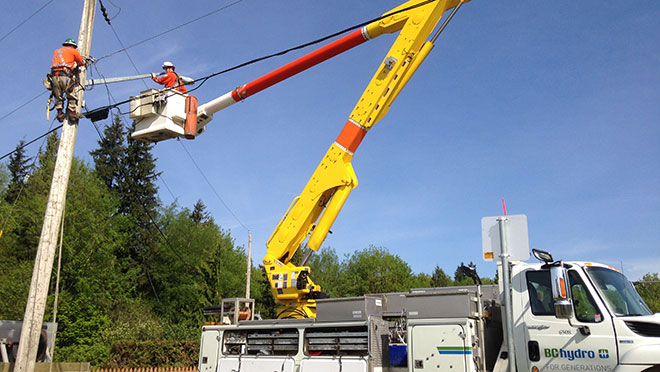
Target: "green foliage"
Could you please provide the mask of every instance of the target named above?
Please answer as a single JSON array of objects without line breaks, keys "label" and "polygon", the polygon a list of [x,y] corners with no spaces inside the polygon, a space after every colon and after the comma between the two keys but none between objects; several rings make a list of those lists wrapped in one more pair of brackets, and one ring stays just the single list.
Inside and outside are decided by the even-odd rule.
[{"label": "green foliage", "polygon": [[213,225],[214,221],[212,217],[208,211],[205,204],[199,199],[194,205],[193,210],[190,214],[189,218],[196,224]]},{"label": "green foliage", "polygon": [[98,140],[99,148],[90,152],[95,164],[95,168],[98,175],[108,188],[113,191],[118,192],[123,176],[123,167],[122,160],[125,156],[126,150],[124,138],[126,135],[123,125],[118,116],[115,116],[111,124],[105,127],[102,139]]},{"label": "green foliage", "polygon": [[22,139],[17,146],[14,153],[9,156],[9,162],[7,166],[10,174],[10,178],[5,195],[4,196],[6,201],[10,202],[14,202],[18,197],[29,173],[30,163],[31,159],[26,156],[24,148],[26,142]]},{"label": "green foliage", "polygon": [[317,254],[313,254],[308,261],[310,268],[310,276],[316,285],[320,285],[322,291],[328,294],[332,297],[340,297],[343,293],[345,269],[334,249],[327,247],[319,250]]},{"label": "green foliage", "polygon": [[355,252],[347,261],[345,272],[344,293],[341,295],[353,296],[357,296],[370,293],[408,291],[411,286],[412,273],[409,265],[398,256],[390,254],[385,248],[372,246],[368,248]]},{"label": "green foliage", "polygon": [[277,307],[273,298],[269,282],[267,278],[266,271],[263,265],[259,265],[258,269],[253,268],[251,275],[251,296],[255,301],[255,312],[259,314],[264,319],[272,319],[276,317],[276,309]]},{"label": "green foliage", "polygon": [[161,222],[165,238],[160,241],[157,248],[145,259],[150,268],[152,284],[158,296],[156,311],[172,323],[186,326],[195,332],[176,335],[180,338],[198,338],[198,328],[203,322],[202,310],[204,306],[219,304],[223,297],[243,297],[245,288],[246,258],[242,248],[236,248],[230,234],[220,229],[217,225],[210,223],[198,223],[190,218],[191,212],[186,209],[179,212],[170,209],[164,212]]},{"label": "green foliage", "polygon": [[419,274],[415,274],[411,277],[410,284],[410,288],[428,288],[433,287],[432,282],[432,277],[429,275],[425,273],[417,273]]},{"label": "green foliage", "polygon": [[[11,257],[0,260],[0,271],[6,280],[0,280],[0,315],[0,319],[22,319],[25,311],[33,267],[33,262],[29,261],[20,261],[15,258]],[[2,240],[6,239],[3,236]]]},{"label": "green foliage", "polygon": [[6,189],[9,182],[9,173],[5,165],[4,164],[0,164],[0,195],[4,195]]},{"label": "green foliage", "polygon": [[437,265],[436,266],[430,280],[432,282],[430,283],[432,287],[441,287],[450,286],[452,282],[451,278]]},{"label": "green foliage", "polygon": [[660,279],[658,273],[647,273],[642,277],[642,282],[635,287],[640,295],[644,300],[653,313],[660,313]]},{"label": "green foliage", "polygon": [[199,341],[151,341],[136,342],[126,341],[113,343],[111,351],[112,357],[107,362],[104,367],[109,368],[125,368],[148,367],[175,366],[192,366],[197,364],[199,352]]},{"label": "green foliage", "polygon": [[[244,248],[236,245],[231,233],[217,225],[200,199],[190,209],[177,206],[161,207],[154,181],[158,175],[150,145],[132,140],[116,117],[106,129],[98,149],[92,152],[94,168],[77,159],[73,160],[63,222],[64,228],[57,317],[58,327],[55,361],[90,361],[93,366],[130,367],[196,365],[203,306],[218,304],[226,297],[244,297],[246,258]],[[0,169],[0,199],[7,200],[9,185],[16,180],[23,182],[21,194],[8,203],[0,203],[3,234],[0,238],[0,272],[12,280],[0,281],[0,319],[20,319],[23,315],[57,152],[58,138],[54,132],[37,155],[36,167],[29,171],[29,177],[20,177],[27,155],[21,155],[15,161],[15,171]],[[432,274],[413,273],[408,264],[385,248],[371,246],[340,258],[334,249],[327,247],[312,255],[309,263],[312,279],[333,297],[360,295],[368,293],[406,291],[410,289],[455,284],[438,266]],[[275,305],[263,267],[251,267],[251,297],[256,300],[256,310],[265,319],[275,317]],[[54,292],[57,270],[54,266],[45,318],[45,322],[53,319]],[[298,264],[303,254],[299,251],[291,259]]]}]

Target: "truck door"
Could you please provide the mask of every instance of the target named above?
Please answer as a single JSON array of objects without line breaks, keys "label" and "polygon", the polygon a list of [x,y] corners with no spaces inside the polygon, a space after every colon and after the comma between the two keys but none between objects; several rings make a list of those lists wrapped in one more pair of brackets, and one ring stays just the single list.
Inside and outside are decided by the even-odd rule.
[{"label": "truck door", "polygon": [[[546,270],[526,270],[521,278],[524,282],[519,293],[521,297],[517,305],[522,307],[522,322],[517,322],[515,329],[515,337],[520,339],[524,337],[525,344],[516,343],[518,348],[516,354],[520,369],[535,372],[540,370],[544,372],[583,371],[608,372],[613,370],[617,363],[616,341],[612,321],[605,307],[598,298],[594,299],[592,287],[577,269],[570,269],[569,274],[570,290],[574,306],[574,316],[571,321],[555,318],[550,281],[550,272]],[[521,331],[525,335],[518,335]]]}]

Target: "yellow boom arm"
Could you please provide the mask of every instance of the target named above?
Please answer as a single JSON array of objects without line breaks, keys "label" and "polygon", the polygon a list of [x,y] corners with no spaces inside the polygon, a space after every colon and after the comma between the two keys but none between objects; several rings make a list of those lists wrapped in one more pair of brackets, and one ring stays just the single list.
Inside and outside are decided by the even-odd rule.
[{"label": "yellow boom arm", "polygon": [[300,267],[290,261],[296,251],[305,247],[309,248],[308,254],[319,249],[349,194],[358,183],[350,161],[367,131],[385,115],[392,103],[433,47],[433,43],[427,39],[446,10],[458,7],[464,1],[456,0],[411,0],[385,14],[385,18],[367,25],[361,32],[365,39],[399,31],[399,35],[350,115],[348,121],[336,140],[330,147],[300,195],[293,202],[267,242],[267,253],[263,260],[275,300],[280,306],[278,317],[316,317],[316,299],[325,297],[320,288],[309,277],[309,267],[305,266],[307,255]]}]

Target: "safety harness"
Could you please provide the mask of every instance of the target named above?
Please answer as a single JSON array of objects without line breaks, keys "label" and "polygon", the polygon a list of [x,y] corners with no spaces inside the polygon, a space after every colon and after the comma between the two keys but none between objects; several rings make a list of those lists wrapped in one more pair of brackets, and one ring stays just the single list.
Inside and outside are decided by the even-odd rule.
[{"label": "safety harness", "polygon": [[73,92],[74,86],[78,84],[78,78],[77,74],[73,74],[73,67],[65,62],[62,53],[62,48],[59,48],[56,52],[59,59],[59,63],[53,64],[51,67],[51,72],[46,75],[46,78],[43,82],[44,86],[51,92],[47,102],[47,109],[46,116],[47,120],[50,120],[50,111],[54,110],[55,106],[50,106],[54,96],[52,91],[53,81],[53,77],[62,76],[67,77],[66,91]]},{"label": "safety harness", "polygon": [[57,50],[57,55],[59,59],[60,63],[55,64],[51,66],[51,74],[54,76],[70,76],[73,69],[73,66],[67,64],[64,60],[62,53],[62,48]]}]

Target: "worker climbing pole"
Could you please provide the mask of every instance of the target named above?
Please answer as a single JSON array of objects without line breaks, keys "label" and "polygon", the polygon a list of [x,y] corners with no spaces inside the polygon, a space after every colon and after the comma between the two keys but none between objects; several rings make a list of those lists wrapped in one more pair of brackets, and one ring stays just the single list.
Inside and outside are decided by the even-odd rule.
[{"label": "worker climbing pole", "polygon": [[50,74],[47,74],[47,82],[46,87],[50,86],[51,90],[51,97],[54,98],[54,107],[57,111],[56,117],[59,122],[63,122],[65,117],[63,110],[65,95],[67,102],[67,116],[70,121],[77,120],[80,116],[76,109],[78,103],[77,96],[79,91],[80,83],[79,73],[85,69],[85,61],[77,49],[78,45],[73,39],[69,38],[64,41],[61,48],[54,51]]},{"label": "worker climbing pole", "polygon": [[[73,157],[73,153],[78,125],[78,115],[82,101],[84,89],[78,89],[76,93],[76,106],[69,100],[69,109],[75,113],[72,118],[64,118],[64,125],[62,131],[50,189],[35,261],[23,322],[14,372],[34,372],[37,348],[41,333],[47,298],[60,224],[62,220],[65,200]],[[78,42],[82,55],[89,55],[96,5],[96,0],[84,0]],[[86,76],[86,71],[82,70],[80,74],[80,81],[84,83]],[[69,43],[74,40],[68,40],[64,43]]]}]

